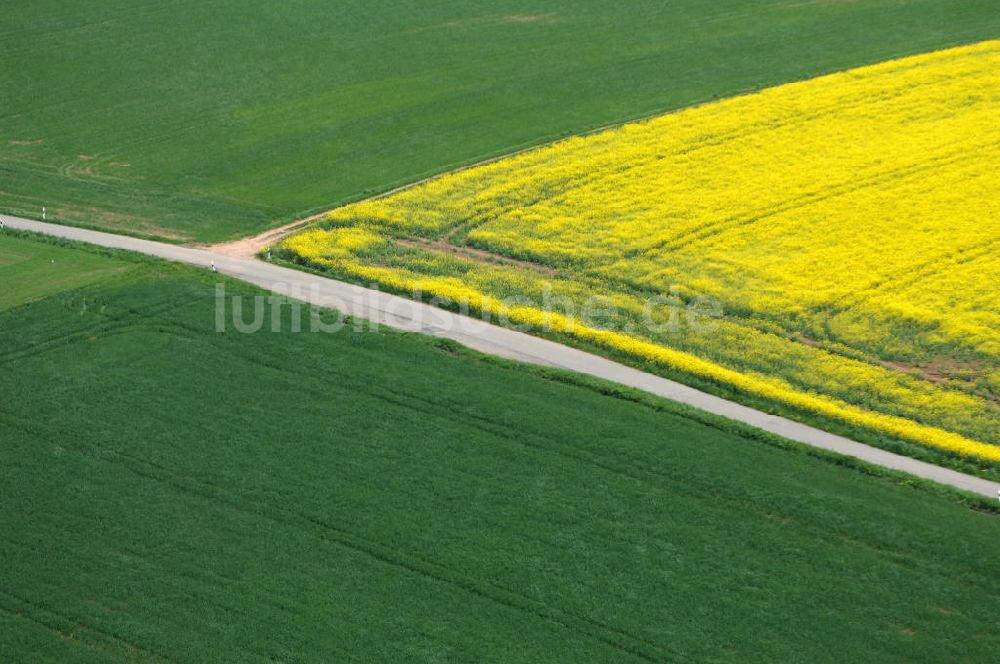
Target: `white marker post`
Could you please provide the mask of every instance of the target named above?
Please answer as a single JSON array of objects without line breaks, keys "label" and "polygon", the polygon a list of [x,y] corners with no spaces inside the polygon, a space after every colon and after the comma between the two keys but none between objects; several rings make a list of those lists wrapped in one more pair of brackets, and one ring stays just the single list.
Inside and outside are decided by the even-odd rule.
[{"label": "white marker post", "polygon": [[42,209],[42,216],[44,222],[46,219],[46,209],[44,206]]}]

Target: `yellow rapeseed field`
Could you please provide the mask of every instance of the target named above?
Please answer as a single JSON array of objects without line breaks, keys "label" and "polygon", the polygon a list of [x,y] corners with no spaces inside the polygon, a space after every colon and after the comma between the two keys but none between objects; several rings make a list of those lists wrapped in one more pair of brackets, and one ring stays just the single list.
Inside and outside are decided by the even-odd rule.
[{"label": "yellow rapeseed field", "polygon": [[[710,385],[903,440],[982,459],[1000,460],[1000,40],[874,65],[709,104],[558,143],[444,176],[392,195],[343,207],[330,214],[323,228],[291,237],[282,247],[288,256],[349,278],[469,303],[476,309],[503,315],[511,322],[574,337],[587,344]],[[596,296],[613,308],[598,325],[566,314]],[[708,301],[721,316],[702,326],[676,312]],[[545,312],[546,297],[565,305],[560,313]]]}]

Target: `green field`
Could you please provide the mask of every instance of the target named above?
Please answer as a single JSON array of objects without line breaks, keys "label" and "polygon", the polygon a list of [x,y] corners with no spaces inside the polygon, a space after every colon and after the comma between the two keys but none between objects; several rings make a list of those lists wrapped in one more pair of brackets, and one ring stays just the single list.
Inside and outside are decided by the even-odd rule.
[{"label": "green field", "polygon": [[[52,265],[69,277],[80,263],[126,273],[0,312],[0,433],[6,470],[0,475],[0,661],[525,661],[988,661],[1000,648],[993,610],[1000,602],[999,515],[889,476],[874,476],[660,400],[612,391],[609,386],[496,361],[419,336],[348,328],[332,334],[215,331],[214,281],[208,272],[164,263],[39,244],[34,253],[65,257]],[[26,240],[0,236],[2,256],[25,252]],[[248,286],[228,282],[229,293],[260,294]]]},{"label": "green field", "polygon": [[995,0],[869,0],[861,2],[778,0],[738,0],[605,3],[592,0],[502,1],[483,4],[451,0],[322,2],[318,0],[143,3],[115,0],[98,3],[40,0],[5,5],[0,54],[0,210],[36,217],[45,205],[50,219],[164,237],[210,241],[244,235],[458,165],[566,134],[754,88],[998,35],[1000,27]]},{"label": "green field", "polygon": [[135,266],[132,262],[116,260],[93,253],[69,249],[64,247],[13,237],[7,234],[0,244],[0,311],[63,291],[74,289],[100,280],[112,274],[126,272]]}]

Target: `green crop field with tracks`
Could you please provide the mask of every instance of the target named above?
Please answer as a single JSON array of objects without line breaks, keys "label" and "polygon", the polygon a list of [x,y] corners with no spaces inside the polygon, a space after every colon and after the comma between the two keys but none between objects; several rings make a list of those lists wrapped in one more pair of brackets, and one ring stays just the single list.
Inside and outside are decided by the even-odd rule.
[{"label": "green crop field with tracks", "polygon": [[125,0],[91,3],[41,0],[5,5],[0,60],[0,211],[38,217],[45,206],[50,220],[183,240],[215,241],[242,236],[459,165],[582,130],[821,73],[996,36],[1000,31],[1000,15],[993,0],[881,0],[803,3],[797,0],[549,1],[504,0],[487,4],[451,0],[322,2],[318,0],[137,3]]},{"label": "green crop field with tracks", "polygon": [[99,281],[111,275],[130,270],[135,264],[87,252],[73,250],[46,243],[41,243],[7,235],[0,244],[0,311],[64,291],[77,289],[88,284]]},{"label": "green crop field with tracks", "polygon": [[[209,272],[143,259],[0,236],[0,253],[59,254],[52,273],[76,274],[73,264],[104,265],[112,275],[0,312],[0,431],[5,467],[0,477],[0,661],[527,661],[988,661],[1000,646],[992,609],[1000,596],[1000,562],[991,553],[1000,534],[1000,517],[984,505],[848,465],[660,400],[568,375],[496,361],[422,336],[344,326],[338,333],[292,332],[287,304],[282,329],[247,334],[216,328],[216,280]],[[226,281],[228,295],[261,296],[249,286]]]}]

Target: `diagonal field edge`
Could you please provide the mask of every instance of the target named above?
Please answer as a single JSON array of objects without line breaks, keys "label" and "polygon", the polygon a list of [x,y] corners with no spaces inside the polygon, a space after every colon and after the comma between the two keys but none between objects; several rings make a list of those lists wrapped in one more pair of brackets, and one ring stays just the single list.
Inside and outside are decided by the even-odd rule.
[{"label": "diagonal field edge", "polygon": [[450,339],[484,353],[537,365],[549,366],[597,377],[638,389],[802,443],[991,498],[997,498],[1000,487],[998,483],[883,450],[779,416],[762,412],[662,377],[647,373],[577,349],[401,297],[252,259],[236,258],[202,249],[196,249],[85,229],[4,216],[3,220],[12,228],[118,249],[133,251],[169,260],[207,268],[214,263],[219,272],[265,289],[319,306],[336,309],[348,315],[398,329]]}]

